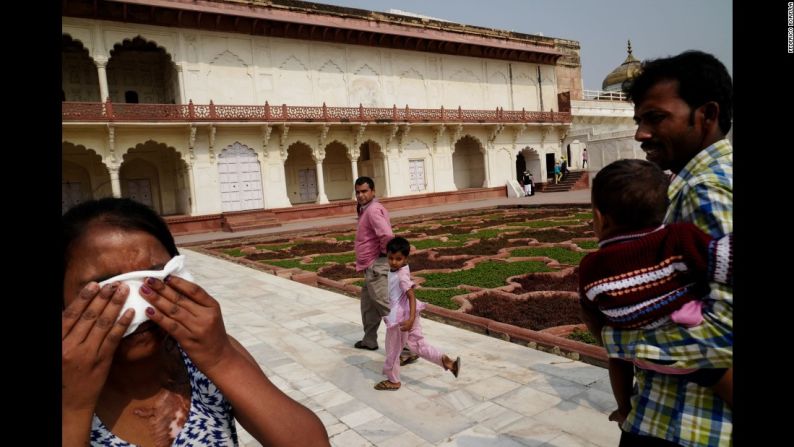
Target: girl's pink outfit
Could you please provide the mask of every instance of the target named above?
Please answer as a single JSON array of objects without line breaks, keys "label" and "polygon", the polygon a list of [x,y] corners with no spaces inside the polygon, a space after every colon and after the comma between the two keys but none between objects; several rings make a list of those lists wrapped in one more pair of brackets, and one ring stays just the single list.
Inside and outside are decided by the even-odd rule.
[{"label": "girl's pink outfit", "polygon": [[390,314],[382,318],[387,327],[386,338],[386,357],[383,372],[391,383],[400,383],[400,378],[399,374],[400,366],[399,356],[406,343],[410,350],[424,359],[443,367],[442,359],[443,353],[427,343],[422,333],[420,313],[427,305],[423,302],[417,299],[416,304],[414,323],[410,331],[405,332],[400,330],[400,323],[410,318],[410,303],[406,291],[416,286],[410,278],[410,271],[407,264],[395,272],[389,271],[388,280],[390,307]]}]

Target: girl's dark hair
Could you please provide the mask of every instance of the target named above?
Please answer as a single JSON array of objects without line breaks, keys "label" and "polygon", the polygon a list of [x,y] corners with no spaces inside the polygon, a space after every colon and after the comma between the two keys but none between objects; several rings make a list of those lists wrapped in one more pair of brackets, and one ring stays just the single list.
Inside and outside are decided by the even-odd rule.
[{"label": "girl's dark hair", "polygon": [[390,240],[387,244],[386,249],[388,253],[401,253],[407,257],[410,252],[410,243],[405,238],[397,236]]},{"label": "girl's dark hair", "polygon": [[127,230],[141,231],[150,234],[161,243],[172,257],[179,254],[173,237],[165,221],[150,207],[126,198],[116,198],[110,197],[81,203],[68,210],[62,217],[62,267],[64,275],[70,258],[72,246],[85,232],[89,228],[91,223],[97,222]]},{"label": "girl's dark hair", "polygon": [[636,159],[622,159],[609,164],[598,172],[593,181],[591,194],[593,206],[606,216],[612,219],[613,223],[623,231],[633,231],[660,225],[663,221],[669,202],[667,191],[669,184],[669,179],[659,167],[649,161]]}]

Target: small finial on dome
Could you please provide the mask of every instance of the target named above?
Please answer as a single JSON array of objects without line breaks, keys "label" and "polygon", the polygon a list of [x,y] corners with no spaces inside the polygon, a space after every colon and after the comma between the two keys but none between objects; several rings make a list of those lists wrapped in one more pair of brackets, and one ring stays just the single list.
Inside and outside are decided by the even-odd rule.
[{"label": "small finial on dome", "polygon": [[629,38],[628,42],[628,46],[627,49],[628,55],[632,55],[632,51],[631,42]]}]

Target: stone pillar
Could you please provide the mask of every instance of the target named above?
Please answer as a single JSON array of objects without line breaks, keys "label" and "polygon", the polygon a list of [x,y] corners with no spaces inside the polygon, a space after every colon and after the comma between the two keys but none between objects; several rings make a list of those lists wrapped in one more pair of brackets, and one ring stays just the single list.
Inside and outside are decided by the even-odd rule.
[{"label": "stone pillar", "polygon": [[102,56],[98,56],[94,58],[94,62],[97,68],[99,84],[100,92],[100,102],[105,102],[109,97],[109,92],[107,80],[106,68],[108,61],[107,57]]},{"label": "stone pillar", "polygon": [[178,84],[179,104],[187,104],[188,102],[185,96],[185,88],[183,68],[183,64],[179,63],[175,64],[178,77]]},{"label": "stone pillar", "polygon": [[108,168],[110,176],[111,185],[112,193],[113,197],[117,198],[121,198],[121,188],[119,172],[121,168],[117,166],[113,166]]},{"label": "stone pillar", "polygon": [[192,216],[197,214],[197,204],[196,191],[194,179],[193,168],[193,163],[187,163],[187,170],[190,195],[189,198],[190,211],[190,215]]},{"label": "stone pillar", "polygon": [[490,179],[489,158],[489,151],[484,147],[482,151],[484,159],[484,170],[485,176],[484,181],[482,187],[490,187],[491,185]]},{"label": "stone pillar", "polygon": [[323,168],[322,164],[323,158],[316,158],[316,168],[318,188],[318,194],[317,198],[316,203],[321,204],[325,204],[330,203],[328,199],[325,192],[324,181]]},{"label": "stone pillar", "polygon": [[[354,182],[358,177],[357,162],[358,161],[355,160],[351,161],[351,167],[352,177]],[[354,200],[356,199],[355,194],[355,188],[353,188],[352,197],[353,201]]]}]

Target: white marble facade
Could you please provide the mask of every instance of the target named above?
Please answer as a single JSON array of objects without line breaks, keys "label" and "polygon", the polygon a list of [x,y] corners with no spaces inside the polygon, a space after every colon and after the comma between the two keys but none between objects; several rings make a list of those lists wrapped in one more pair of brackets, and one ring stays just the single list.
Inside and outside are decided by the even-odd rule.
[{"label": "white marble facade", "polygon": [[[163,215],[201,215],[248,209],[268,209],[352,199],[353,179],[362,174],[374,178],[380,196],[398,196],[500,186],[516,178],[516,158],[520,154],[538,182],[546,181],[547,154],[559,159],[570,131],[569,124],[437,123],[318,123],[194,122],[84,123],[65,121],[63,128],[63,162],[64,208],[83,199],[112,195],[132,196],[150,204]],[[300,106],[425,108],[538,111],[558,110],[555,66],[423,52],[173,28],[62,17],[65,50],[63,56],[64,100],[93,102],[109,97],[114,105],[129,102],[152,103],[246,105],[262,104]]]}]

